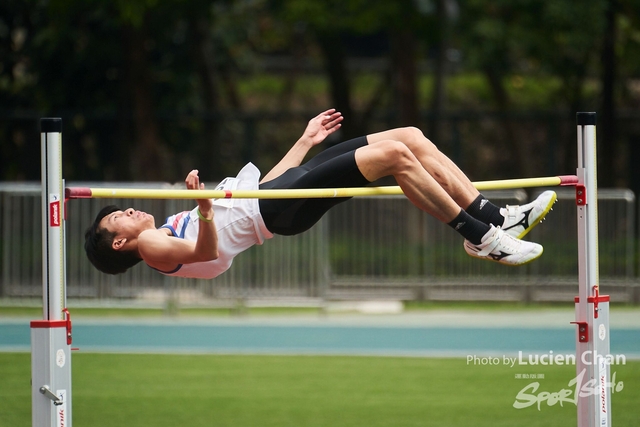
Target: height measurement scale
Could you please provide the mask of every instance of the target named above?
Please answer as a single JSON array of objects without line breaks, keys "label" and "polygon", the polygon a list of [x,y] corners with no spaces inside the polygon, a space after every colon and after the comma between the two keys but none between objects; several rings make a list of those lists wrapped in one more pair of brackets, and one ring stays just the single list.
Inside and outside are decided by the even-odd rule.
[{"label": "height measurement scale", "polygon": [[42,194],[43,309],[43,319],[31,321],[32,415],[32,426],[37,427],[71,427],[71,322],[66,306],[65,238],[64,223],[65,219],[64,190],[62,175],[62,120],[58,118],[43,118],[40,123],[41,127],[41,142],[42,164],[41,168]]},{"label": "height measurement scale", "polygon": [[609,427],[611,422],[610,364],[607,357],[610,353],[609,324],[609,295],[600,295],[599,288],[598,225],[597,192],[596,113],[577,113],[577,129],[578,155],[576,195],[578,234],[578,253],[579,271],[578,275],[579,293],[575,300],[575,322],[577,326],[576,347],[576,378],[582,378],[582,388],[578,390],[577,401],[578,427]]}]

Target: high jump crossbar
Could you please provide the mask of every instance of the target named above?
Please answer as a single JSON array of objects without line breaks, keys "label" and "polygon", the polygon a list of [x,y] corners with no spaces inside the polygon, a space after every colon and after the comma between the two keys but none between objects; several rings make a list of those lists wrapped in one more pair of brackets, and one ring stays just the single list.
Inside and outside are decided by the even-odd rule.
[{"label": "high jump crossbar", "polygon": [[[107,188],[69,187],[65,189],[65,197],[69,199],[92,198],[112,198],[163,199],[203,199],[208,198],[215,199],[232,198],[281,199],[349,197],[366,196],[379,196],[400,195],[404,194],[400,186],[384,186],[380,187],[332,188],[308,189],[241,190],[190,190],[168,189],[143,189]],[[569,186],[578,184],[578,177],[574,175],[561,176],[487,181],[474,182],[474,186],[480,191],[506,189],[554,186]]]},{"label": "high jump crossbar", "polygon": [[[41,122],[43,259],[43,319],[31,321],[32,364],[32,426],[37,427],[71,427],[71,323],[66,304],[65,239],[65,204],[62,198],[180,198],[184,199],[207,198],[266,198],[268,191],[281,198],[293,190],[259,190],[246,194],[241,191],[230,192],[211,190],[158,190],[71,188],[64,189],[62,176],[61,145],[62,123],[61,118],[42,118]],[[479,190],[566,185],[574,185],[576,190],[578,249],[578,294],[575,298],[576,350],[576,383],[583,387],[576,386],[577,427],[607,427],[611,426],[610,379],[610,367],[606,357],[609,353],[609,296],[599,294],[597,206],[596,113],[577,113],[578,159],[577,174],[573,176],[478,182],[474,184]],[[398,187],[372,187],[370,188],[294,190],[305,193],[294,197],[348,197],[360,195],[387,195],[402,194]]]}]

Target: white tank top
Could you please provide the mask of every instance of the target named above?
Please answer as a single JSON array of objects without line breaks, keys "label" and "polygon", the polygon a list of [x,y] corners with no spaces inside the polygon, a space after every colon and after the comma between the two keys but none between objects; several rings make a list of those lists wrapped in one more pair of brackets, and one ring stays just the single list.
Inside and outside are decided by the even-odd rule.
[{"label": "white tank top", "polygon": [[[211,261],[179,265],[175,270],[167,272],[157,270],[166,275],[182,277],[209,279],[216,277],[229,269],[235,256],[256,244],[261,245],[265,240],[273,237],[265,225],[259,210],[258,199],[213,199],[214,219],[217,232],[219,257],[215,260]],[[172,233],[174,237],[194,241],[198,240],[199,220],[196,207],[192,210],[179,213],[168,217],[165,224],[159,228],[168,228]],[[260,171],[250,162],[238,174],[236,178],[226,178],[215,188],[219,190],[257,190],[259,185]]]}]

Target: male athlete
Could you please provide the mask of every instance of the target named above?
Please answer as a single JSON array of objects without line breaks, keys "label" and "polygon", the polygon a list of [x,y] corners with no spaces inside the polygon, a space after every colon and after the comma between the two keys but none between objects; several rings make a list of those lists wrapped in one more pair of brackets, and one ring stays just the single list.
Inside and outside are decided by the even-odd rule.
[{"label": "male athlete", "polygon": [[[303,164],[304,159],[309,150],[341,127],[342,114],[330,108],[310,120],[303,134],[278,164],[260,180],[260,171],[250,162],[235,177],[222,180],[218,189],[287,189],[361,187],[386,176],[393,176],[405,195],[414,205],[450,226],[464,238],[464,249],[471,256],[510,265],[522,265],[539,257],[544,250],[540,244],[519,240],[544,218],[556,200],[556,192],[546,191],[528,205],[500,208],[482,196],[462,171],[416,128],[408,127],[389,130],[349,140],[330,147]],[[227,271],[236,255],[254,245],[261,244],[275,234],[294,235],[308,230],[332,207],[348,198],[310,198],[306,199],[198,199],[193,210],[172,215],[158,229],[152,215],[131,208],[123,210],[111,205],[103,208],[86,232],[85,250],[90,261],[100,271],[111,274],[121,273],[141,261],[165,275],[199,278],[213,278]],[[204,189],[196,169],[187,174],[185,181],[187,189]]]}]

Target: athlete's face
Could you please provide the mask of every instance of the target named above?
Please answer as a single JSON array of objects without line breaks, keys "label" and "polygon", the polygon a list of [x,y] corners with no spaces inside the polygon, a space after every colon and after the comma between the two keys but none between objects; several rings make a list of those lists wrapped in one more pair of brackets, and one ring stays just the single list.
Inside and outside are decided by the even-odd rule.
[{"label": "athlete's face", "polygon": [[116,238],[122,238],[131,239],[136,238],[143,231],[151,228],[155,228],[155,222],[153,216],[144,212],[135,210],[132,207],[123,211],[116,211],[109,214],[100,221],[100,227],[112,232],[116,232]]}]

